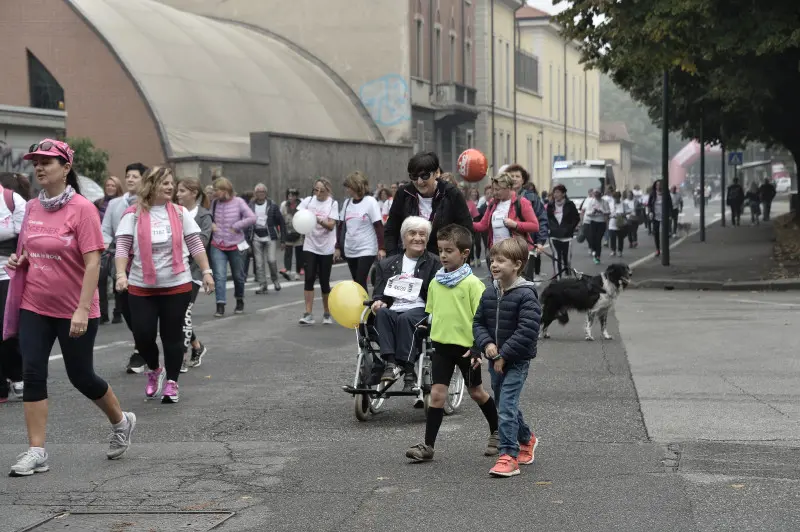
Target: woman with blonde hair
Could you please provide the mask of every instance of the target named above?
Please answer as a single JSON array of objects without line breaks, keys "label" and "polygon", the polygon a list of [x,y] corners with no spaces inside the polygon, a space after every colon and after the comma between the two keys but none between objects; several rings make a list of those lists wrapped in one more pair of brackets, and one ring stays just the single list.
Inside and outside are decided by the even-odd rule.
[{"label": "woman with blonde hair", "polygon": [[[183,329],[185,316],[192,297],[192,277],[189,260],[190,255],[200,267],[205,291],[210,294],[214,289],[215,285],[198,224],[186,208],[172,203],[175,185],[171,169],[164,167],[153,167],[146,172],[138,192],[137,205],[129,208],[122,217],[117,232],[117,243],[115,259],[117,270],[116,287],[118,291],[128,291],[135,342],[148,368],[145,396],[152,399],[162,394],[162,403],[177,403],[179,399],[178,379],[183,359],[184,349]],[[164,351],[164,369],[159,365],[159,350],[156,342],[159,330]],[[125,273],[132,257],[129,275]]]},{"label": "woman with blonde hair", "polygon": [[369,184],[367,178],[363,173],[356,171],[349,175],[344,182],[345,190],[350,197],[344,201],[339,223],[340,229],[337,235],[336,250],[334,254],[334,260],[345,257],[353,279],[367,291],[367,279],[370,269],[374,263],[379,249],[383,248],[383,219],[378,201],[374,197],[367,195]]},{"label": "woman with blonde hair", "polygon": [[310,232],[306,234],[304,245],[305,282],[304,287],[305,312],[299,323],[303,325],[313,325],[315,321],[313,316],[314,284],[318,276],[321,289],[324,313],[323,318],[323,324],[332,324],[328,303],[328,297],[331,290],[330,280],[337,237],[335,233],[336,223],[339,218],[338,202],[333,199],[331,182],[327,178],[320,177],[314,182],[313,195],[303,200],[297,210],[308,210],[315,215],[317,222],[315,228]]},{"label": "woman with blonde hair", "polygon": [[216,286],[216,310],[215,317],[221,317],[225,314],[227,269],[230,263],[234,284],[234,294],[236,301],[235,314],[244,313],[245,270],[244,259],[241,252],[249,249],[245,236],[245,230],[256,223],[256,216],[242,198],[236,196],[231,182],[223,176],[215,180],[213,185],[214,197],[211,203],[211,211],[214,224],[210,252],[210,257],[213,267]]},{"label": "woman with blonde hair", "polygon": [[[203,189],[199,180],[194,178],[184,178],[179,181],[176,191],[177,202],[185,208],[194,219],[200,229],[200,238],[207,253],[210,242],[213,222],[209,208],[210,202]],[[203,275],[201,267],[194,259],[190,258],[192,281],[191,301],[186,311],[184,333],[184,357],[180,372],[186,372],[189,367],[196,367],[201,365],[203,356],[207,353],[207,349],[196,337],[192,322],[192,311],[196,298],[203,283]],[[186,356],[191,348],[191,357],[187,363]]]}]

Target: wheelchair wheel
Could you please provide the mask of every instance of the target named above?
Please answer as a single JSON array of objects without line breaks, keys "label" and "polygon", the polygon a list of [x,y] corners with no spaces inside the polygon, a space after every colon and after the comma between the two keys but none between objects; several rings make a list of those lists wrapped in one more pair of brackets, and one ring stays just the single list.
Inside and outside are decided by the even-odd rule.
[{"label": "wheelchair wheel", "polygon": [[451,415],[457,411],[463,401],[465,386],[464,380],[460,370],[456,369],[453,374],[448,390],[448,394],[445,401],[444,410],[444,415]]},{"label": "wheelchair wheel", "polygon": [[369,396],[365,394],[361,395],[354,395],[354,399],[355,415],[360,422],[364,422],[368,421],[371,415],[371,410],[370,405],[371,401]]},{"label": "wheelchair wheel", "polygon": [[[380,410],[385,402],[385,398],[379,398],[375,397],[370,399],[369,405],[369,409],[372,414],[377,414]],[[383,384],[379,384],[377,389],[383,389]]]}]

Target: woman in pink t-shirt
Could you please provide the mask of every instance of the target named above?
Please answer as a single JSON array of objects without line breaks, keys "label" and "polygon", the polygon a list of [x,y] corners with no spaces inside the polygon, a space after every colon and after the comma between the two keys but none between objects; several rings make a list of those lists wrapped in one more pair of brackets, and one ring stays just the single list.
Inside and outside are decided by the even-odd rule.
[{"label": "woman in pink t-shirt", "polygon": [[[19,241],[18,252],[10,256],[7,267],[24,280],[19,316],[19,343],[23,358],[24,378],[23,400],[30,448],[20,455],[11,469],[11,476],[26,476],[47,471],[49,467],[44,447],[48,407],[46,382],[49,357],[56,338],[61,348],[68,378],[77,389],[101,408],[112,424],[111,444],[107,454],[108,459],[117,459],[128,449],[136,418],[134,414],[122,411],[117,398],[107,383],[95,374],[93,366],[93,351],[100,313],[97,290],[101,252],[104,247],[99,215],[95,206],[80,194],[76,173],[72,167],[74,152],[66,143],[45,138],[41,143],[33,145],[24,158],[33,161],[36,178],[42,188],[38,198],[28,203]],[[19,284],[15,278],[12,282],[12,290]]]}]

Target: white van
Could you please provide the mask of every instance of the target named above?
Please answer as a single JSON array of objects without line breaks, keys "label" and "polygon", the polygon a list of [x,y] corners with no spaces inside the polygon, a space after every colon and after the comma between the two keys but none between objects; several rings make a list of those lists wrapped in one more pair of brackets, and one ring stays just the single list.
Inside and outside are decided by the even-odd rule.
[{"label": "white van", "polygon": [[587,195],[589,189],[599,189],[604,191],[607,185],[615,185],[613,172],[604,160],[588,160],[586,161],[558,161],[554,163],[551,188],[560,184],[566,187],[568,196],[572,198],[583,200]]}]

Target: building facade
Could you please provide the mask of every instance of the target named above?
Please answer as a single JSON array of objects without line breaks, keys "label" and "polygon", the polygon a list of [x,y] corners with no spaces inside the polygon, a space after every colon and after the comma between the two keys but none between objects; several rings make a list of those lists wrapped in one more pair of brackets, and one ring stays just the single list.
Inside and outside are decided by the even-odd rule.
[{"label": "building facade", "polygon": [[634,182],[632,171],[633,167],[633,151],[634,143],[629,136],[625,122],[602,122],[600,128],[599,158],[604,160],[612,167],[618,189],[632,188],[634,184],[644,184]]}]

